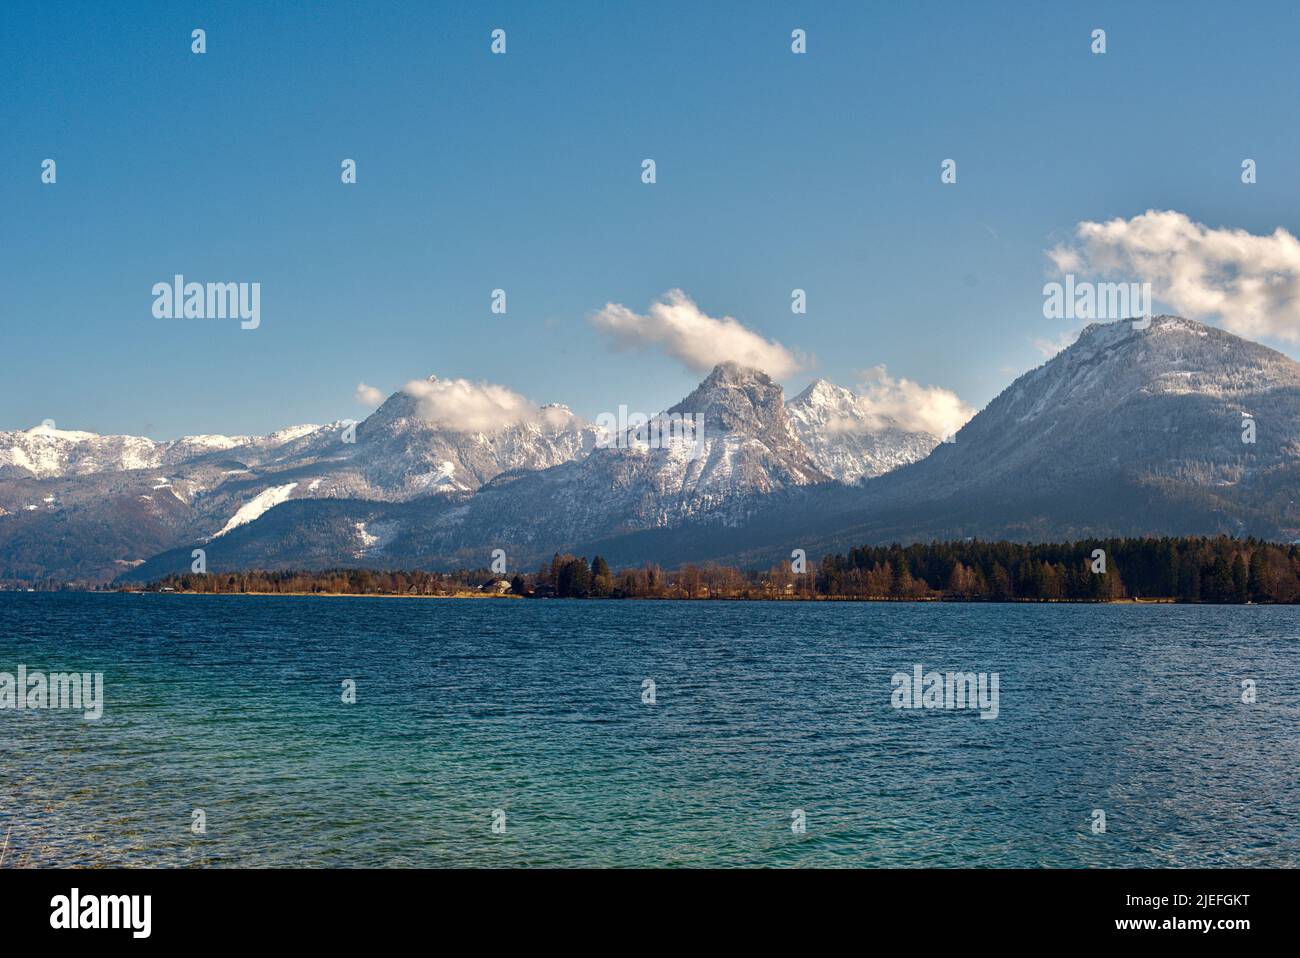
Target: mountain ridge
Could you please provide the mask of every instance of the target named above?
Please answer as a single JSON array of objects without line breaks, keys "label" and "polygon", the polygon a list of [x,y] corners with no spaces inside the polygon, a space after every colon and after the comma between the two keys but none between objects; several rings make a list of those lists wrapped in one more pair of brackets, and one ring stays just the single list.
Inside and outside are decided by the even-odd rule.
[{"label": "mountain ridge", "polygon": [[[148,470],[0,484],[0,579],[41,571],[38,538],[56,530],[60,541],[103,540],[102,552],[61,567],[135,579],[188,569],[190,548],[206,548],[211,569],[302,563],[442,569],[485,565],[496,548],[518,569],[560,550],[597,552],[618,563],[704,561],[767,566],[802,547],[810,557],[863,544],[969,538],[1058,541],[1113,535],[1235,534],[1284,541],[1300,537],[1300,365],[1279,352],[1194,321],[1159,315],[1143,330],[1128,321],[1089,325],[1071,346],[1013,381],[948,441],[904,429],[844,388],[817,379],[787,404],[779,384],[759,371],[723,362],[667,413],[702,417],[703,438],[612,444],[563,406],[539,407],[491,434],[439,427],[413,414],[419,398],[399,391],[357,427],[352,446],[324,427],[258,453],[258,462],[244,463],[222,448],[197,457],[196,478],[168,474],[138,487]],[[875,451],[864,438],[906,438]],[[34,556],[25,566],[11,561],[16,549]],[[198,481],[216,471],[223,479],[211,488]],[[454,480],[430,485],[430,473]]]}]

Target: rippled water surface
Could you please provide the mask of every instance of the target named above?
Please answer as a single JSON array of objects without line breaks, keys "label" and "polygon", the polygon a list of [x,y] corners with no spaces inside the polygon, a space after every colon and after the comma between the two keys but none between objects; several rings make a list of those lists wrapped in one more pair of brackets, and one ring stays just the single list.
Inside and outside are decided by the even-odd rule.
[{"label": "rippled water surface", "polygon": [[[0,593],[0,670],[103,671],[107,702],[99,722],[68,711],[0,711],[0,844],[9,865],[258,866],[1300,866],[1300,609],[1247,607],[518,601]],[[1000,674],[999,716],[982,721],[975,712],[891,708],[891,676],[914,666]],[[1257,703],[1241,702],[1243,678],[1257,681]],[[345,678],[357,683],[356,705],[340,701]],[[1092,834],[1092,809],[1105,811],[1106,834]],[[806,812],[806,834],[791,832],[794,809]],[[506,833],[492,832],[493,809],[506,811]],[[656,682],[656,704],[641,702],[646,678]],[[195,808],[207,815],[204,835],[190,829]]]}]

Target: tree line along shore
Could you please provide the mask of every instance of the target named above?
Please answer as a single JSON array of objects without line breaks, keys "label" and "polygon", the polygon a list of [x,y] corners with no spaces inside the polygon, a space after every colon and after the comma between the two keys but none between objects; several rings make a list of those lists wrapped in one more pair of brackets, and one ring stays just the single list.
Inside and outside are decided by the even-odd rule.
[{"label": "tree line along shore", "polygon": [[1098,539],[1058,544],[1025,544],[971,540],[908,545],[864,546],[800,566],[799,558],[762,570],[744,570],[716,563],[686,564],[670,571],[652,563],[615,571],[604,558],[557,554],[535,572],[503,574],[485,568],[444,573],[413,570],[335,569],[320,571],[254,571],[171,575],[144,587],[149,591],[208,594],[476,596],[494,595],[530,598],[749,599],[802,599],[984,601],[1243,603],[1291,604],[1300,601],[1300,546],[1224,537]]}]

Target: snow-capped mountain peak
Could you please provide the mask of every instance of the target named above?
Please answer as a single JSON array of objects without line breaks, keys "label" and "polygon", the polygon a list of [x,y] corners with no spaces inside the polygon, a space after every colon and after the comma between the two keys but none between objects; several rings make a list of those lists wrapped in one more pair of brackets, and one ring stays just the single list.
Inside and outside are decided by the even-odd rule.
[{"label": "snow-capped mountain peak", "polygon": [[923,458],[939,443],[940,438],[925,432],[907,430],[891,418],[880,414],[867,400],[848,389],[818,378],[786,406],[794,428],[819,468],[840,481],[851,483],[880,475]]},{"label": "snow-capped mountain peak", "polygon": [[161,463],[161,455],[158,444],[146,438],[130,436],[102,436],[87,431],[59,429],[43,423],[30,429],[0,432],[0,476],[25,476],[47,478],[70,474],[88,474],[116,470],[154,468]]},{"label": "snow-capped mountain peak", "polygon": [[853,404],[856,398],[851,390],[834,384],[823,378],[818,378],[811,383],[797,396],[791,400],[791,404],[797,403],[815,407],[827,406],[837,408]]}]

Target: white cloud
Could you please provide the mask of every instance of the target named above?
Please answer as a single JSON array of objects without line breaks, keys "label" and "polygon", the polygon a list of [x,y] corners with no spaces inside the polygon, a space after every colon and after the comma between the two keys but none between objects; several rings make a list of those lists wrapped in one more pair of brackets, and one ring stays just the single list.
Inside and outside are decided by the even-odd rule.
[{"label": "white cloud", "polygon": [[857,404],[867,431],[877,431],[895,423],[907,431],[922,431],[941,438],[953,434],[975,414],[976,410],[964,402],[952,391],[939,386],[925,386],[907,379],[890,377],[885,366],[881,365],[861,372]]},{"label": "white cloud", "polygon": [[1033,347],[1040,352],[1044,359],[1050,359],[1074,343],[1082,329],[1073,329],[1060,334],[1055,339],[1037,337],[1032,340]]},{"label": "white cloud", "polygon": [[778,342],[766,340],[730,316],[715,318],[707,315],[679,288],[669,291],[644,314],[637,314],[620,304],[610,303],[591,317],[592,324],[612,339],[618,347],[629,349],[660,348],[694,372],[706,372],[719,363],[728,360],[763,370],[776,379],[784,378],[804,367],[804,361]]},{"label": "white cloud", "polygon": [[417,411],[421,418],[456,431],[471,432],[491,432],[531,420],[547,420],[540,408],[524,397],[503,386],[487,383],[474,383],[464,379],[438,380],[411,380],[402,390],[418,400]]},{"label": "white cloud", "polygon": [[541,424],[553,431],[561,431],[582,421],[568,407],[561,404],[549,404],[541,407],[538,413],[538,418]]},{"label": "white cloud", "polygon": [[382,391],[361,381],[356,387],[355,392],[355,399],[358,404],[370,407],[377,407],[384,402],[385,397]]},{"label": "white cloud", "polygon": [[1153,297],[1182,315],[1197,319],[1217,318],[1228,331],[1252,338],[1268,336],[1300,342],[1300,241],[1280,226],[1269,235],[1255,235],[1241,229],[1213,228],[1195,222],[1180,212],[1150,210],[1128,220],[1117,218],[1104,223],[1080,222],[1073,241],[1048,251],[1047,255],[1060,273],[1085,273],[1129,281],[1151,282]]}]

